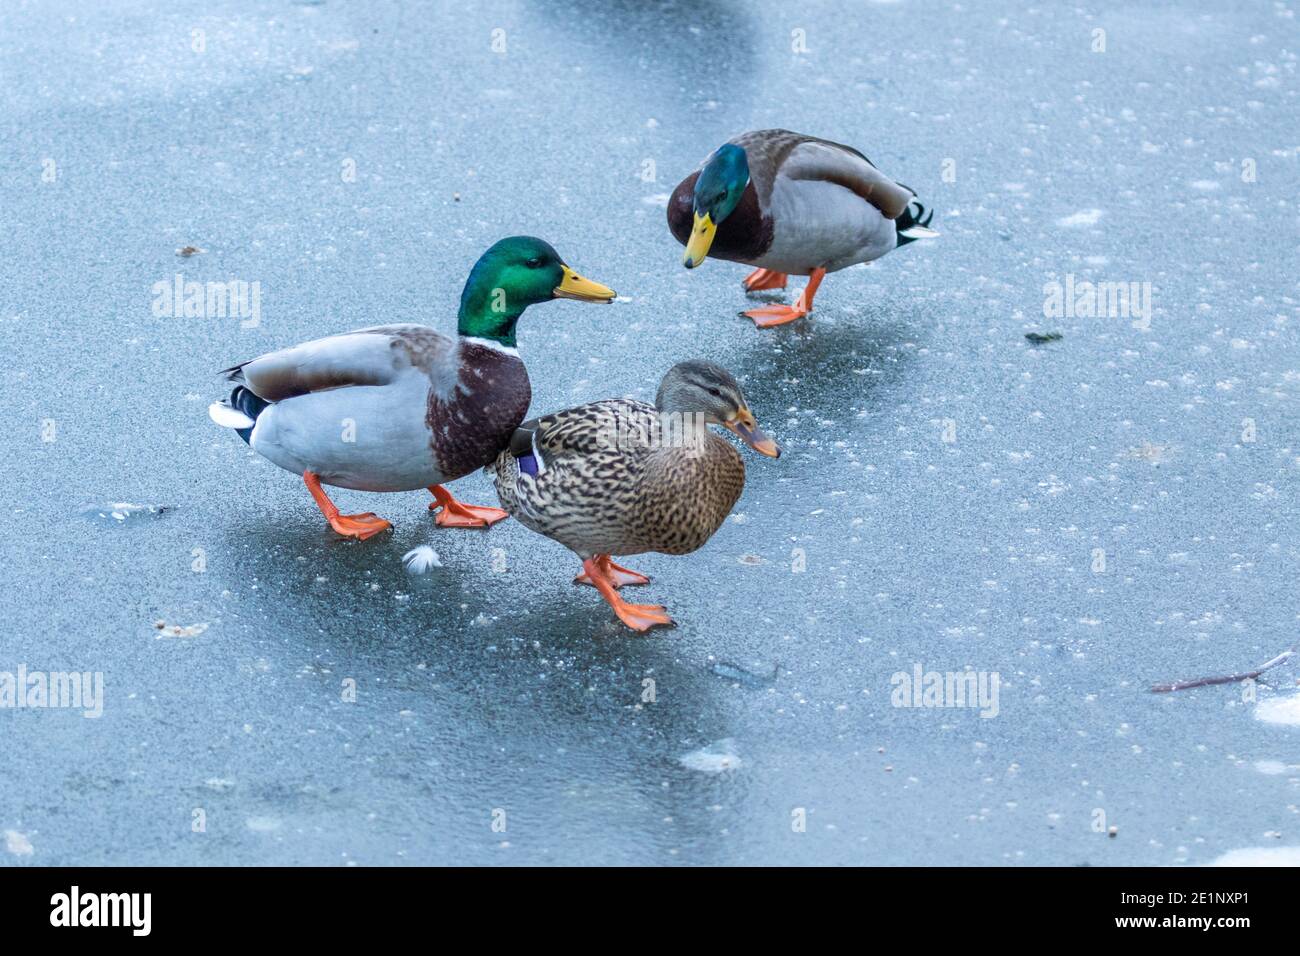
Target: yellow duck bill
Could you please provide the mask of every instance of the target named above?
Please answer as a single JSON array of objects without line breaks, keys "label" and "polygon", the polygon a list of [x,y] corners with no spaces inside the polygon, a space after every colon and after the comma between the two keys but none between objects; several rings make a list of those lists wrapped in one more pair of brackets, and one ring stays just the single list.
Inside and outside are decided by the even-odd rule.
[{"label": "yellow duck bill", "polygon": [[731,431],[755,451],[763,455],[774,458],[779,458],[781,452],[779,446],[759,428],[752,414],[743,409],[735,418],[723,423],[726,428]]},{"label": "yellow duck bill", "polygon": [[716,234],[716,226],[707,213],[703,215],[696,213],[694,217],[694,227],[686,247],[683,260],[685,267],[689,269],[697,267],[706,258]]},{"label": "yellow duck bill", "polygon": [[567,266],[563,266],[563,281],[552,291],[557,298],[566,298],[590,302],[612,302],[616,295],[614,290],[606,286],[580,276]]}]

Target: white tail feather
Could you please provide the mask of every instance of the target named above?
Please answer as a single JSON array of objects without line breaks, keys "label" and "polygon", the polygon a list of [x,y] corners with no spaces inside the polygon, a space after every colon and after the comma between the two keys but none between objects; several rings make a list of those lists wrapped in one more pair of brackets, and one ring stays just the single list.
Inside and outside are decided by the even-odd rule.
[{"label": "white tail feather", "polygon": [[209,416],[213,422],[222,427],[233,429],[241,429],[250,428],[255,425],[255,421],[242,412],[225,402],[214,402],[208,406]]},{"label": "white tail feather", "polygon": [[914,225],[899,231],[901,232],[898,234],[914,239],[933,238],[938,237],[940,233],[925,226],[918,225]]}]

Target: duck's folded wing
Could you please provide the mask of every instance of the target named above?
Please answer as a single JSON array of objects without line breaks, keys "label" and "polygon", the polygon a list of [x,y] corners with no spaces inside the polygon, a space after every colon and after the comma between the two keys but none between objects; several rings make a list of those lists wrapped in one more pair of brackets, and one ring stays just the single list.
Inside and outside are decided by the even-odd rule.
[{"label": "duck's folded wing", "polygon": [[805,136],[785,157],[780,167],[780,173],[794,180],[803,179],[829,181],[852,191],[876,207],[888,219],[896,219],[904,212],[915,195],[912,190],[892,180],[871,163],[863,154],[849,146]]},{"label": "duck's folded wing", "polygon": [[648,444],[656,416],[654,406],[631,400],[609,400],[580,406],[532,419],[517,426],[510,443],[510,453],[516,458],[539,457],[543,468],[549,467],[557,458],[568,455],[588,455],[603,451],[632,448],[637,443]]},{"label": "duck's folded wing", "polygon": [[228,379],[241,383],[262,400],[274,402],[309,393],[350,386],[387,384],[402,372],[416,366],[427,370],[434,360],[454,347],[450,339],[426,327],[415,325],[395,325],[365,329],[315,340],[264,355],[245,363],[223,370]]}]

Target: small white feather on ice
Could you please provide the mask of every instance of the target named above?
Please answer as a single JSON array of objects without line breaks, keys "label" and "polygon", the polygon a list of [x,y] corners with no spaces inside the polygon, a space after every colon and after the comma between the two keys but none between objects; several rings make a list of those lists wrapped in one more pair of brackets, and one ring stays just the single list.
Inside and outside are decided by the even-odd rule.
[{"label": "small white feather on ice", "polygon": [[403,561],[408,571],[413,574],[420,575],[427,573],[432,567],[442,567],[442,564],[436,552],[430,545],[420,545],[403,555]]}]

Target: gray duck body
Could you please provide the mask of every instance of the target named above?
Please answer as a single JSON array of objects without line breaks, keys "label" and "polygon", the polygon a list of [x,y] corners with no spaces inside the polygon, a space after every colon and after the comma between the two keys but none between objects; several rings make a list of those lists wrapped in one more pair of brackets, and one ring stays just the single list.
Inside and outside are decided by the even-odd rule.
[{"label": "gray duck body", "polygon": [[[897,246],[897,232],[894,222],[907,208],[915,194],[880,171],[864,154],[851,146],[783,129],[747,131],[727,141],[745,150],[751,178],[736,209],[719,225],[708,255],[789,274],[807,275],[818,267],[833,272],[882,257]],[[694,189],[700,173],[699,168],[675,187],[666,210],[670,232],[685,246],[693,228]]]},{"label": "gray duck body", "polygon": [[364,491],[389,492],[415,490],[450,481],[491,463],[525,416],[532,395],[525,366],[514,349],[472,337],[450,337],[424,326],[411,324],[374,327],[320,339],[274,352],[227,370],[228,376],[269,405],[259,413],[248,440],[251,448],[274,463],[294,473],[314,472],[324,484]]}]

